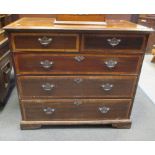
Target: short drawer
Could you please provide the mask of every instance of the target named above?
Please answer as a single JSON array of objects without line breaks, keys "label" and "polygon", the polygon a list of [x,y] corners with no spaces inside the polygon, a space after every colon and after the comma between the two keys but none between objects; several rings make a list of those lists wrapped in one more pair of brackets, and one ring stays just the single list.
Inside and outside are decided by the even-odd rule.
[{"label": "short drawer", "polygon": [[20,54],[16,53],[18,54],[14,54],[14,60],[17,74],[50,74],[62,74],[60,75],[67,74],[131,74],[135,75],[138,74],[142,60],[142,56],[136,55],[95,55],[79,54],[81,55],[76,54],[72,54],[68,55],[60,54],[57,55],[53,54]]},{"label": "short drawer", "polygon": [[131,50],[131,52],[136,52],[133,50],[141,50],[146,46],[145,43],[145,36],[141,35],[132,35],[128,34],[124,35],[116,34],[118,35],[102,34],[83,34],[82,37],[81,50],[84,51],[95,51],[112,50],[123,50],[125,52],[127,50]]},{"label": "short drawer", "polygon": [[42,33],[28,33],[22,34],[24,33],[18,34],[19,33],[16,33],[12,34],[12,45],[14,52],[19,51],[49,51],[66,52],[77,52],[79,49],[79,38],[78,34],[60,34]]},{"label": "short drawer", "polygon": [[93,98],[107,98],[111,97],[115,98],[132,97],[134,91],[136,79],[136,77],[132,76],[79,76],[29,76],[21,76],[17,78],[21,98],[86,98],[84,97]]},{"label": "short drawer", "polygon": [[129,116],[129,111],[131,104],[131,100],[125,99],[122,100],[118,99],[113,100],[107,99],[90,99],[92,100],[87,99],[83,99],[81,100],[77,99],[73,99],[63,100],[59,99],[57,100],[45,100],[47,101],[42,100],[22,101],[21,104],[23,109],[24,115],[24,120],[31,121],[52,121],[57,120],[63,121],[63,120],[67,121],[72,120],[76,120],[80,121],[85,120],[92,120],[121,119],[127,119]]}]

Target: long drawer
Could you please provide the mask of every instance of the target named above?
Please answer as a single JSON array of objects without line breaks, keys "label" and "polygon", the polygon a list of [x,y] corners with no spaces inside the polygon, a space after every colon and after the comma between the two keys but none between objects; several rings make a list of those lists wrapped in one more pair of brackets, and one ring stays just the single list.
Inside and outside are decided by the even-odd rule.
[{"label": "long drawer", "polygon": [[23,108],[24,120],[31,121],[42,121],[67,120],[76,120],[80,121],[85,120],[96,120],[115,119],[125,119],[129,117],[129,111],[131,104],[131,100],[125,99],[122,100],[118,99],[113,100],[107,99],[85,99],[79,100],[71,99],[63,100],[59,99],[57,100],[27,100],[20,102],[22,103],[21,105]]},{"label": "long drawer", "polygon": [[142,56],[140,55],[103,55],[77,54],[36,54],[14,54],[14,60],[17,74],[50,74],[62,74],[60,75],[67,74],[132,74],[134,75],[138,74],[142,60]]},{"label": "long drawer", "polygon": [[132,76],[20,76],[17,78],[19,87],[20,97],[23,98],[75,98],[122,98],[126,97],[127,98],[131,98],[133,95],[136,81],[136,77]]},{"label": "long drawer", "polygon": [[12,44],[13,50],[14,52],[21,51],[47,51],[68,52],[75,52],[79,51],[79,38],[78,34],[60,34],[54,33],[16,33],[12,34]]},{"label": "long drawer", "polygon": [[82,35],[81,50],[84,51],[102,51],[106,49],[113,50],[124,50],[124,53],[127,50],[131,50],[132,53],[136,52],[133,50],[140,50],[144,49],[145,45],[145,41],[146,39],[144,35],[140,35],[124,34],[84,34]]}]

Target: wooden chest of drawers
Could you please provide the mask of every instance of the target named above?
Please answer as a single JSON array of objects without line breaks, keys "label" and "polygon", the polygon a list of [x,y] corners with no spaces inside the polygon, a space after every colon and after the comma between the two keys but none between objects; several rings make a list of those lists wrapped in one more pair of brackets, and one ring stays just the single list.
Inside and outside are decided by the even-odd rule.
[{"label": "wooden chest of drawers", "polygon": [[19,98],[22,116],[21,127],[23,129],[39,128],[43,125],[50,125],[105,124],[112,124],[113,127],[122,128],[130,128],[131,124],[130,116],[138,81],[147,42],[151,29],[133,24],[125,21],[107,21],[107,25],[53,25],[53,19],[46,19],[24,18],[5,27],[9,37],[16,74]]}]

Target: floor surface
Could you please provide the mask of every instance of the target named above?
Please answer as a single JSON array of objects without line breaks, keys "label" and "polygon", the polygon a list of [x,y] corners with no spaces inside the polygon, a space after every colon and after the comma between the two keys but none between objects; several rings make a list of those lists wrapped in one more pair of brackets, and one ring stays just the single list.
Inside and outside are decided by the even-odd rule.
[{"label": "floor surface", "polygon": [[32,141],[36,140],[39,141],[43,140],[48,141],[67,141],[65,140],[74,141],[80,141],[78,140],[85,141],[93,141],[91,140],[100,141],[105,141],[109,140],[113,141],[120,140],[155,140],[155,106],[151,101],[144,93],[140,88],[138,88],[133,109],[132,114],[132,118],[133,122],[132,127],[131,129],[116,129],[108,127],[68,127],[70,126],[62,127],[51,127],[34,130],[20,130],[19,126],[20,120],[21,119],[20,114],[17,96],[16,88],[15,88],[12,93],[5,107],[0,112],[0,140],[16,140],[23,141],[27,140]]},{"label": "floor surface", "polygon": [[143,64],[140,78],[139,83],[139,85],[141,88],[145,93],[152,101],[155,105],[155,63],[151,63],[152,58],[153,56],[149,54],[147,56],[146,54],[144,60]]}]

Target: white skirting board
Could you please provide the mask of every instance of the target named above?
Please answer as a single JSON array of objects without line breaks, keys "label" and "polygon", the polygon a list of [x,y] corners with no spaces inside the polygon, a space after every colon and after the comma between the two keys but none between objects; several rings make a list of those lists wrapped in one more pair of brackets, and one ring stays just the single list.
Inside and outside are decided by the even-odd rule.
[{"label": "white skirting board", "polygon": [[145,55],[144,61],[143,64],[141,73],[139,83],[140,88],[141,88],[152,101],[155,105],[155,63],[151,63],[151,60],[153,56],[151,55]]}]

